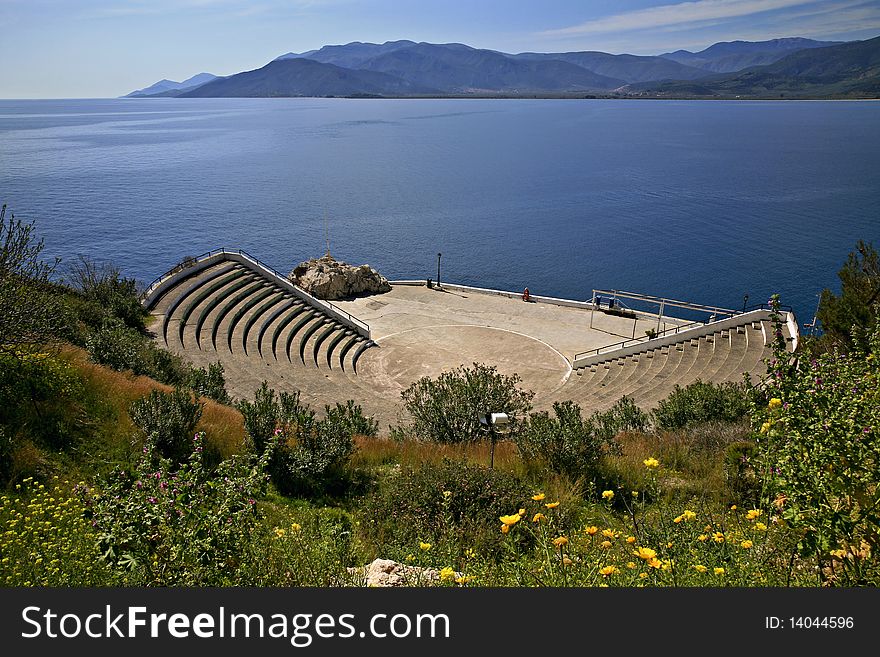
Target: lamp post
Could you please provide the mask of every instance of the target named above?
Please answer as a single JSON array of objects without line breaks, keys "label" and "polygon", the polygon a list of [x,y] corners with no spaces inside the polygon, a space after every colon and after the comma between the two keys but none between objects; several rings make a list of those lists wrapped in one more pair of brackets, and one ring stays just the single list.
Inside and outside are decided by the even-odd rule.
[{"label": "lamp post", "polygon": [[749,297],[748,293],[747,295],[746,293],[743,298],[743,314],[746,310],[747,304]]},{"label": "lamp post", "polygon": [[439,251],[437,255],[438,260],[437,265],[437,286],[438,290],[441,286],[440,279],[440,262],[442,254]]}]

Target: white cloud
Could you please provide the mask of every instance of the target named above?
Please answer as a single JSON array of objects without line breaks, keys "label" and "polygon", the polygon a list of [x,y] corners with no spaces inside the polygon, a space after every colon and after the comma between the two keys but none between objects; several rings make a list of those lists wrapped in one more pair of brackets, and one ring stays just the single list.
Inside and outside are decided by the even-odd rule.
[{"label": "white cloud", "polygon": [[564,28],[544,31],[538,36],[551,37],[573,37],[598,34],[615,33],[661,27],[682,26],[691,26],[695,24],[739,17],[802,5],[814,4],[817,0],[697,0],[665,5],[612,15]]}]

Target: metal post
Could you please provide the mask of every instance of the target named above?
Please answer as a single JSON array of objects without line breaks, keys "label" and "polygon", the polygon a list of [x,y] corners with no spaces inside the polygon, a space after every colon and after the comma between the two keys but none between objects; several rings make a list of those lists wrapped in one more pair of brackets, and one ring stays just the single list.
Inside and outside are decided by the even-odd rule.
[{"label": "metal post", "polygon": [[593,326],[593,316],[595,311],[596,303],[596,291],[594,288],[593,292],[590,321],[590,327],[592,330]]},{"label": "metal post", "polygon": [[439,288],[441,287],[440,280],[440,262],[442,254],[438,251],[437,258],[438,256],[437,271],[437,287]]},{"label": "metal post", "polygon": [[665,300],[661,300],[657,324],[657,331],[659,334],[660,330],[660,326],[665,306]]},{"label": "metal post", "polygon": [[491,424],[489,425],[490,437],[490,469],[494,469],[494,456],[496,440],[496,436],[493,425]]}]

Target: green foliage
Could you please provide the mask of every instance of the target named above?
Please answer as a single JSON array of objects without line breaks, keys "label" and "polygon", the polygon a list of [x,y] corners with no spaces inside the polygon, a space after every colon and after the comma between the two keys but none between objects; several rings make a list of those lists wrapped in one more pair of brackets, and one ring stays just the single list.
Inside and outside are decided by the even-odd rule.
[{"label": "green foliage", "polygon": [[336,492],[347,483],[347,465],[355,449],[353,434],[362,430],[376,432],[376,422],[364,416],[361,407],[350,401],[345,405],[339,404],[334,407],[325,406],[326,418],[317,421],[315,412],[302,402],[299,391],[292,394],[283,392],[276,398],[275,392],[264,382],[255,395],[254,402],[243,401],[238,404],[252,449],[257,453],[269,446],[270,458],[268,467],[274,484],[284,495],[313,495],[325,492]]},{"label": "green foliage", "polygon": [[509,426],[512,433],[517,431],[519,422],[524,419],[530,409],[534,392],[520,390],[517,385],[522,381],[518,375],[504,375],[499,373],[496,367],[475,363],[471,367],[461,366],[453,370],[441,373],[435,380],[425,376],[414,383],[401,393],[405,408],[414,421],[402,431],[420,439],[446,443],[472,442],[485,438],[485,434],[480,427],[479,417],[490,412],[506,412],[512,421]]},{"label": "green foliage", "polygon": [[868,557],[880,550],[880,380],[880,327],[875,327],[868,337],[868,349],[862,351],[856,343],[851,353],[835,351],[799,361],[778,346],[771,361],[766,393],[770,403],[754,407],[752,418],[762,461],[768,499],[781,509],[785,520],[803,534],[800,545],[803,554],[816,556],[827,568],[822,572],[827,580],[859,585],[877,577],[876,555],[872,562]]},{"label": "green foliage", "polygon": [[229,395],[225,388],[224,368],[221,362],[217,362],[210,364],[207,370],[203,368],[191,368],[188,376],[187,385],[197,396],[201,396],[209,398],[222,404],[230,404],[231,400]]},{"label": "green foliage", "polygon": [[126,327],[120,322],[107,322],[100,328],[91,333],[86,340],[86,348],[92,361],[112,368],[119,371],[128,370],[140,375],[148,373],[148,359],[144,339],[140,334]]},{"label": "green foliage", "polygon": [[212,477],[204,467],[202,457],[203,434],[198,434],[190,440],[191,454],[179,468],[159,454],[154,441],[148,439],[134,472],[118,469],[94,490],[80,486],[80,497],[87,510],[86,515],[98,531],[98,543],[103,560],[123,584],[137,586],[208,586],[241,585],[250,583],[257,541],[261,540],[255,498],[265,491],[266,476],[264,472],[268,455],[235,457],[223,462]]},{"label": "green foliage", "polygon": [[653,412],[654,422],[658,429],[676,430],[711,422],[734,422],[746,416],[750,407],[749,394],[745,384],[729,382],[718,384],[697,381],[683,388],[676,384],[673,390],[658,406]]},{"label": "green foliage", "polygon": [[649,415],[641,410],[630,397],[624,396],[617,401],[608,411],[600,412],[594,412],[590,418],[590,422],[593,432],[599,440],[610,444],[617,435],[622,432],[643,432],[647,431],[650,421]]},{"label": "green foliage", "polygon": [[154,443],[159,453],[173,464],[183,463],[192,452],[193,434],[202,414],[203,406],[188,390],[178,388],[169,394],[156,390],[151,391],[149,395],[137,400],[131,404],[129,411],[132,421],[149,440]]},{"label": "green foliage", "polygon": [[643,428],[646,423],[645,419],[637,414],[642,412],[625,397],[614,408],[604,414],[595,413],[589,420],[582,418],[581,408],[571,401],[553,403],[553,418],[546,411],[531,414],[527,427],[517,436],[517,446],[524,459],[531,461],[541,459],[554,472],[565,474],[573,479],[583,478],[589,481],[596,481],[600,463],[605,454],[619,452],[619,445],[613,440],[618,431],[626,429]]},{"label": "green foliage", "polygon": [[823,291],[817,316],[825,333],[821,341],[827,346],[836,346],[848,351],[857,347],[864,351],[868,348],[868,336],[877,322],[877,312],[876,303],[880,298],[880,263],[877,252],[870,243],[859,240],[855,251],[849,254],[847,261],[838,273],[841,284],[841,296],[837,296],[827,289]]},{"label": "green foliage", "polygon": [[6,220],[6,204],[0,210],[0,352],[14,358],[43,349],[45,345],[54,342],[64,326],[64,312],[49,280],[58,262],[47,263],[40,259],[44,241],[36,239],[33,233],[34,224],[24,224],[12,215]]},{"label": "green foliage", "polygon": [[141,332],[145,331],[145,320],[148,315],[139,298],[137,282],[133,279],[123,277],[118,268],[107,263],[101,264],[81,255],[72,268],[72,287],[80,293],[83,298],[102,309],[105,317],[113,317],[120,320],[128,327]]},{"label": "green foliage", "polygon": [[760,501],[762,483],[759,474],[759,456],[757,448],[753,442],[743,441],[729,444],[725,452],[724,469],[728,491],[734,500],[741,504],[757,505]]},{"label": "green foliage", "polygon": [[418,552],[419,542],[431,543],[436,551],[457,552],[456,559],[468,548],[480,547],[491,549],[499,543],[498,519],[501,515],[515,513],[529,494],[526,485],[511,474],[464,462],[446,459],[439,465],[425,463],[416,468],[404,468],[365,501],[361,516],[361,529],[368,543],[374,550],[402,557],[410,552]]}]

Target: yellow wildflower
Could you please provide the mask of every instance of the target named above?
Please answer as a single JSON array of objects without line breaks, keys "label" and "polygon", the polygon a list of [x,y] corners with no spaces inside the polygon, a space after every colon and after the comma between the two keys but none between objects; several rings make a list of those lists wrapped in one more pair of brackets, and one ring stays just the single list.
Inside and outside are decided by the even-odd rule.
[{"label": "yellow wildflower", "polygon": [[741,547],[745,549],[749,549],[753,546],[753,542],[750,540],[745,540],[741,542]]},{"label": "yellow wildflower", "polygon": [[541,492],[537,494],[532,496],[532,500],[537,501],[542,501],[546,498],[545,493]]},{"label": "yellow wildflower", "polygon": [[847,554],[846,550],[841,549],[838,549],[830,551],[830,554],[838,559],[842,559],[846,557],[848,555]]},{"label": "yellow wildflower", "polygon": [[476,551],[472,548],[468,548],[465,552],[465,557],[470,559],[475,557],[476,555]]},{"label": "yellow wildflower", "polygon": [[409,561],[413,561],[415,558],[413,554],[411,553],[406,556],[406,560]]},{"label": "yellow wildflower", "polygon": [[725,539],[724,534],[721,532],[716,532],[713,536],[713,540],[717,543],[723,543]]},{"label": "yellow wildflower", "polygon": [[589,535],[592,536],[596,534],[599,530],[596,526],[589,526],[585,528],[585,532]]},{"label": "yellow wildflower", "polygon": [[533,523],[537,523],[541,521],[546,519],[546,516],[542,513],[537,513],[533,516],[532,521]]},{"label": "yellow wildflower", "polygon": [[754,520],[762,515],[762,511],[758,509],[750,509],[746,514],[746,520]]},{"label": "yellow wildflower", "polygon": [[443,498],[447,500],[451,498],[453,494],[451,491],[447,490],[443,491]]},{"label": "yellow wildflower", "polygon": [[768,404],[768,408],[772,409],[776,409],[782,407],[782,403],[781,399],[777,398],[771,398]]},{"label": "yellow wildflower", "polygon": [[631,561],[626,564],[626,565],[628,569],[635,569],[637,566],[638,565],[634,562]]},{"label": "yellow wildflower", "polygon": [[302,528],[300,524],[296,522],[292,523],[290,528],[292,532],[297,532],[301,530]]},{"label": "yellow wildflower", "polygon": [[569,542],[568,538],[564,536],[561,536],[553,540],[553,544],[557,547],[560,548],[565,545]]},{"label": "yellow wildflower", "polygon": [[684,520],[689,521],[695,518],[696,517],[696,513],[692,511],[688,510],[686,510],[682,513],[682,518],[683,516]]},{"label": "yellow wildflower", "polygon": [[452,567],[447,566],[442,569],[439,574],[441,581],[445,581],[454,579],[456,577],[456,573]]},{"label": "yellow wildflower", "polygon": [[284,529],[275,526],[274,531],[276,538],[280,538],[284,536],[286,532]]},{"label": "yellow wildflower", "polygon": [[611,541],[605,540],[600,545],[601,548],[607,549],[611,547],[612,545]]},{"label": "yellow wildflower", "polygon": [[644,572],[643,572],[639,574],[639,578],[643,579],[648,577],[648,574]]},{"label": "yellow wildflower", "polygon": [[614,531],[610,529],[606,529],[602,531],[602,535],[607,538],[612,539],[616,538],[619,534],[618,532],[614,532]]},{"label": "yellow wildflower", "polygon": [[506,524],[503,524],[500,529],[503,534],[507,534],[509,532],[510,526]]},{"label": "yellow wildflower", "polygon": [[473,577],[474,576],[464,575],[455,579],[456,584],[464,585],[466,584],[473,579]]},{"label": "yellow wildflower", "polygon": [[431,549],[431,544],[426,542],[420,542],[419,544],[419,548],[424,551],[427,551]]},{"label": "yellow wildflower", "polygon": [[736,504],[730,506],[730,510],[734,511],[738,508]]},{"label": "yellow wildflower", "polygon": [[768,421],[766,421],[761,425],[760,432],[760,433],[764,434],[768,433],[772,426],[772,422]]},{"label": "yellow wildflower", "polygon": [[619,573],[619,569],[612,565],[608,565],[600,569],[599,572],[602,575],[606,577]]},{"label": "yellow wildflower", "polygon": [[526,514],[526,510],[524,508],[520,508],[518,511],[518,515],[523,516]]},{"label": "yellow wildflower", "polygon": [[549,509],[553,509],[557,508],[560,504],[560,502],[556,502],[551,503],[547,503],[546,502],[545,507]]},{"label": "yellow wildflower", "polygon": [[500,521],[506,526],[511,526],[515,524],[520,521],[522,515],[516,514],[508,515],[500,516]]},{"label": "yellow wildflower", "polygon": [[755,523],[754,528],[757,531],[766,531],[767,529],[767,525],[762,522],[759,522]]},{"label": "yellow wildflower", "polygon": [[658,569],[663,565],[662,561],[656,558],[653,558],[647,561],[647,565],[653,568]]},{"label": "yellow wildflower", "polygon": [[713,571],[715,575],[724,575],[725,571],[725,569],[721,567],[716,567]]},{"label": "yellow wildflower", "polygon": [[646,467],[650,469],[659,467],[660,463],[656,458],[652,457],[644,460],[643,463]]},{"label": "yellow wildflower", "polygon": [[648,561],[656,557],[656,551],[650,548],[644,547],[639,547],[637,551],[632,554],[644,560]]},{"label": "yellow wildflower", "polygon": [[611,490],[604,490],[602,494],[602,498],[605,500],[610,501],[614,496],[614,492]]},{"label": "yellow wildflower", "polygon": [[636,542],[636,538],[633,536],[629,536],[625,539],[628,544],[632,544]]},{"label": "yellow wildflower", "polygon": [[694,568],[700,573],[704,573],[708,570],[706,566],[700,565],[695,565]]}]

